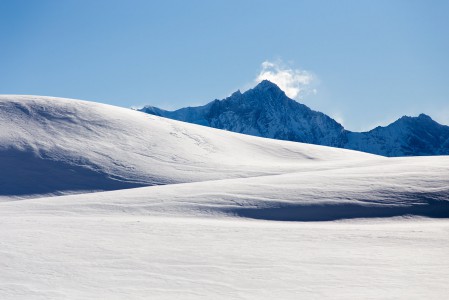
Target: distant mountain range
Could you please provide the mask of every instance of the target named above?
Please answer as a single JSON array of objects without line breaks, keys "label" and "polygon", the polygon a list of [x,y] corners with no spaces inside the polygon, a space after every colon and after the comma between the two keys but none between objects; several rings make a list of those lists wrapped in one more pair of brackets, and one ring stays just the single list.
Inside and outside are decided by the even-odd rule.
[{"label": "distant mountain range", "polygon": [[203,106],[182,108],[174,111],[169,111],[150,106],[143,107],[140,111],[151,114],[168,118],[236,132],[256,136],[336,147],[356,150],[390,157],[403,156],[449,155],[449,126],[445,126],[438,123],[425,114],[421,114],[417,117],[411,117],[405,116],[385,127],[377,127],[367,132],[351,132],[326,114],[312,110],[308,107],[291,99],[274,83],[264,80],[255,87],[243,93],[237,91],[227,98],[222,100],[215,100]]}]

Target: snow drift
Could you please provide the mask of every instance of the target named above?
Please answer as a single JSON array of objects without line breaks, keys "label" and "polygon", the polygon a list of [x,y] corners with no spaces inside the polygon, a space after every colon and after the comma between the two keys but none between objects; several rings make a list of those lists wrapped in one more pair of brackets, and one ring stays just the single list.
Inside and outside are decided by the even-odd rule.
[{"label": "snow drift", "polygon": [[2,96],[0,114],[3,129],[0,136],[1,194],[4,198],[40,196],[89,191],[104,191],[149,186],[138,189],[43,199],[15,205],[25,212],[27,207],[44,207],[43,211],[50,211],[116,213],[174,216],[227,216],[277,220],[300,221],[332,220],[346,218],[383,217],[414,215],[433,217],[449,217],[449,156],[433,157],[387,158],[348,150],[248,136],[162,118],[127,109],[76,100],[42,97],[18,96]]},{"label": "snow drift", "polygon": [[47,97],[25,96],[0,96],[0,103],[0,195],[5,197],[71,193],[76,192],[111,190],[136,187],[231,178],[248,177],[299,171],[311,167],[315,168],[322,162],[356,161],[374,157],[361,153],[290,142],[283,142],[246,136],[157,117],[128,109],[84,101]]}]

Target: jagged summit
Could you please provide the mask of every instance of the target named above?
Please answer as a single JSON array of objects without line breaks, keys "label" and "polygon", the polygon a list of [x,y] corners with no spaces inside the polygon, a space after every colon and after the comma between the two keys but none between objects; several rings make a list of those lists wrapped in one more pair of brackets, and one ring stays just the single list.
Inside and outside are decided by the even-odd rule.
[{"label": "jagged summit", "polygon": [[429,121],[437,123],[429,116],[423,113],[422,113],[417,116],[411,116],[405,115],[398,119],[396,122],[399,121],[407,121],[418,122]]},{"label": "jagged summit", "polygon": [[423,113],[422,113],[417,117],[423,119],[428,119],[433,121],[433,119],[429,116]]},{"label": "jagged summit", "polygon": [[283,140],[297,141],[307,143],[331,146],[337,145],[341,148],[345,139],[345,133],[343,127],[337,122],[323,113],[314,111],[306,106],[291,99],[275,84],[267,80],[263,80],[255,87],[243,93],[237,92],[225,99],[213,101],[203,106],[184,108],[174,111],[167,111],[151,107],[144,107],[141,111],[148,113],[179,120],[240,133]]},{"label": "jagged summit", "polygon": [[243,93],[243,94],[247,96],[244,100],[250,100],[259,102],[263,101],[284,103],[284,105],[289,101],[295,101],[292,99],[288,98],[284,92],[274,83],[268,80],[263,80],[253,88]]},{"label": "jagged summit", "polygon": [[272,82],[268,80],[264,79],[253,88],[253,89],[257,90],[270,91],[283,92],[279,87],[279,86]]},{"label": "jagged summit", "polygon": [[263,80],[254,87],[250,89],[243,92],[243,93],[239,90],[233,93],[228,97],[222,100],[217,99],[212,102],[218,102],[222,103],[231,102],[239,102],[242,104],[246,103],[252,105],[257,105],[262,104],[268,102],[274,103],[278,102],[282,105],[284,105],[289,101],[294,101],[286,96],[286,94],[274,83],[268,80]]},{"label": "jagged summit", "polygon": [[221,100],[215,100],[203,106],[183,108],[175,111],[167,111],[149,106],[140,110],[147,113],[173,119],[246,134],[270,138],[352,149],[387,156],[442,155],[449,154],[449,127],[439,124],[427,115],[421,114],[416,117],[404,116],[385,127],[377,127],[367,132],[350,132],[332,118],[320,112],[314,111],[305,105],[291,99],[274,83],[268,80],[263,80],[253,88],[242,93],[237,91],[225,99]]}]

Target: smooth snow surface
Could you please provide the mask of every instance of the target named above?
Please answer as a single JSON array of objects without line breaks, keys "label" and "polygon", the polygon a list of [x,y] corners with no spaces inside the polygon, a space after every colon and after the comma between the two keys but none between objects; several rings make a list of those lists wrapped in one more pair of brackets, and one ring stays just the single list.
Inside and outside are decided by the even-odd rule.
[{"label": "smooth snow surface", "polygon": [[125,216],[41,216],[29,212],[0,217],[0,267],[0,298],[4,300],[23,299],[243,299],[446,299],[449,285],[449,221],[404,221],[340,223],[336,222],[308,223],[206,219],[193,219]]},{"label": "smooth snow surface", "polygon": [[[27,96],[0,96],[0,195],[4,201],[0,203],[0,299],[444,299],[448,296],[449,276],[449,157],[386,158],[353,151],[252,137],[161,118],[126,109],[75,100]],[[105,191],[79,194],[84,191]]]}]

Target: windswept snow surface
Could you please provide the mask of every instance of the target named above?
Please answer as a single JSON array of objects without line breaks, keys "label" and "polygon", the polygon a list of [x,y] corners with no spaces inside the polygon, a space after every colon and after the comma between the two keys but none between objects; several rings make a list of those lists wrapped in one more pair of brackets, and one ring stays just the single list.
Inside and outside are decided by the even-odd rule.
[{"label": "windswept snow surface", "polygon": [[[386,158],[353,151],[252,137],[161,118],[126,109],[75,100],[26,96],[0,96],[0,191],[4,201],[0,203],[0,299],[444,299],[449,294],[449,157]],[[79,194],[84,191],[104,191]]]},{"label": "windswept snow surface", "polygon": [[267,175],[299,171],[322,162],[335,163],[371,159],[375,156],[352,151],[347,151],[304,144],[251,137],[162,118],[131,110],[102,104],[69,99],[29,96],[0,96],[0,191],[0,196],[9,197],[119,189],[132,187]]},{"label": "windswept snow surface", "polygon": [[155,216],[170,217],[239,217],[284,221],[325,221],[343,219],[379,217],[394,217],[411,215],[449,219],[449,157],[428,157],[426,158],[408,158],[368,162],[331,169],[319,169],[278,175],[260,176],[247,178],[216,180],[192,183],[157,186],[99,193],[43,198],[35,200],[4,203],[2,207],[5,212],[10,208],[17,209],[21,214],[29,210],[46,215],[66,215],[79,214]]}]

